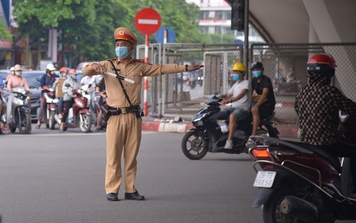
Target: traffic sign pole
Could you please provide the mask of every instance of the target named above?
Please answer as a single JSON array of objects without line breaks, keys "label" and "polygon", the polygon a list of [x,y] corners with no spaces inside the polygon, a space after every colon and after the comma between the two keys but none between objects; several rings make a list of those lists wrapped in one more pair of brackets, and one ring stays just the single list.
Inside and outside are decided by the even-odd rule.
[{"label": "traffic sign pole", "polygon": [[[149,41],[149,35],[155,33],[160,27],[161,23],[161,19],[159,14],[154,9],[150,8],[144,8],[137,13],[135,19],[135,23],[137,30],[146,35],[145,42],[145,62],[148,63],[149,61],[148,55]],[[147,96],[148,94],[148,79],[145,75],[144,80],[144,100],[143,111],[145,116],[149,115],[148,114]]]},{"label": "traffic sign pole", "polygon": [[[148,83],[148,79],[146,75],[144,78],[144,100],[143,111],[145,116],[149,115],[148,114]],[[149,61],[148,53],[149,49],[149,35],[146,34],[145,37],[145,62],[148,63]]]}]

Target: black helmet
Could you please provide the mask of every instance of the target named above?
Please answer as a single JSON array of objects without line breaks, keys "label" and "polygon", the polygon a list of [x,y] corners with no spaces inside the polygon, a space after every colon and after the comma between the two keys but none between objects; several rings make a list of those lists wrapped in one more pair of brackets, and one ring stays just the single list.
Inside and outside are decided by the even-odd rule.
[{"label": "black helmet", "polygon": [[264,67],[262,63],[260,62],[253,62],[252,64],[251,62],[250,69],[251,70],[255,68],[261,68],[264,72]]}]

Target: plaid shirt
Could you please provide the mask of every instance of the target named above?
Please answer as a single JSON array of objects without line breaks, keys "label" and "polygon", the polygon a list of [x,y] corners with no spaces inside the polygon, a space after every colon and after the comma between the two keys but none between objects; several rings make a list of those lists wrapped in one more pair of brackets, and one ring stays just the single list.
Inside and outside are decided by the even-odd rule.
[{"label": "plaid shirt", "polygon": [[339,123],[339,118],[338,111],[341,110],[354,117],[356,116],[356,103],[344,96],[338,88],[329,85],[327,80],[325,79],[317,81],[309,79],[309,84],[307,85],[298,92],[295,103],[295,110],[299,117],[299,120],[301,132],[301,142],[313,145],[329,145],[337,142],[340,138],[340,133],[338,129]]}]

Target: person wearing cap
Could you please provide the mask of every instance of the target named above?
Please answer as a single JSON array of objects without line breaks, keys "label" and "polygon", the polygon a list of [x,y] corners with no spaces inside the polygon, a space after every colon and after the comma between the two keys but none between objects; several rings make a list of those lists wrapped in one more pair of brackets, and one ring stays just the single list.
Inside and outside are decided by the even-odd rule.
[{"label": "person wearing cap", "polygon": [[[122,180],[121,157],[124,152],[124,165],[125,199],[136,200],[143,200],[146,198],[139,194],[135,186],[135,182],[137,169],[137,162],[136,158],[138,153],[141,140],[141,125],[142,121],[140,103],[141,105],[141,95],[142,79],[146,76],[160,75],[167,74],[198,70],[203,65],[194,65],[190,66],[186,65],[168,64],[163,65],[142,63],[133,59],[131,55],[137,42],[136,36],[128,29],[124,27],[119,27],[114,31],[115,47],[115,51],[117,58],[101,61],[97,63],[89,63],[84,66],[82,70],[85,75],[92,76],[96,74],[102,74],[105,81],[107,98],[107,104],[112,115],[107,119],[106,146],[106,154],[107,160],[106,164],[105,189],[107,195],[107,199],[111,201],[118,201],[118,193]],[[134,85],[123,81],[121,86],[118,79],[114,77],[104,74],[107,72],[113,73],[117,72],[120,75],[135,81]],[[128,98],[125,95],[124,90],[125,88]]]},{"label": "person wearing cap", "polygon": [[[251,135],[256,135],[260,122],[260,117],[265,118],[273,113],[276,103],[273,88],[272,82],[270,78],[264,75],[264,68],[263,63],[259,62],[252,62],[250,69],[252,72],[253,77],[251,85],[252,85],[252,92],[254,92],[252,98],[252,104],[251,111],[253,118],[253,129]],[[247,147],[251,147],[254,143],[253,139],[249,139],[247,143]]]},{"label": "person wearing cap", "polygon": [[224,147],[224,149],[233,149],[233,143],[232,139],[238,122],[245,119],[245,118],[249,117],[250,113],[251,97],[251,89],[250,84],[248,80],[244,80],[245,75],[247,71],[243,63],[238,62],[234,64],[232,77],[235,82],[231,88],[227,93],[227,96],[220,102],[224,105],[230,103],[231,107],[226,108],[221,111],[218,116],[219,120],[229,120],[229,129],[228,138]]},{"label": "person wearing cap", "polygon": [[[51,64],[47,64],[46,69],[46,74],[45,74],[41,77],[40,84],[38,89],[42,91],[44,86],[52,87],[54,83],[58,77],[54,72],[56,69],[53,64],[49,63]],[[37,122],[36,129],[40,129],[41,124],[44,111],[43,110],[45,105],[42,103],[45,103],[43,97],[42,98],[43,91],[40,98],[40,108],[37,115],[38,120]]]},{"label": "person wearing cap", "polygon": [[[7,123],[6,132],[9,133],[10,133],[9,125],[12,121],[12,114],[11,116],[12,110],[12,101],[15,95],[16,94],[11,93],[13,88],[18,87],[23,87],[28,91],[31,93],[33,92],[30,89],[26,79],[22,77],[22,69],[21,65],[17,64],[14,67],[14,71],[15,75],[9,79],[9,81],[7,85],[7,89],[10,94],[7,101],[7,117],[6,119]],[[30,133],[31,131],[31,127],[29,132]]]}]

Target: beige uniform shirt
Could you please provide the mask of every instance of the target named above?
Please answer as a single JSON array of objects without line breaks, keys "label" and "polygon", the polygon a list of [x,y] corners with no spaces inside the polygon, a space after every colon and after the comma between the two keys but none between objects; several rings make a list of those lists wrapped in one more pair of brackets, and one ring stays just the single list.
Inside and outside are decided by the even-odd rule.
[{"label": "beige uniform shirt", "polygon": [[[119,59],[111,59],[114,64],[116,69],[121,69],[118,72],[120,76],[131,79],[136,82],[133,84],[123,81],[122,82],[132,105],[141,105],[141,97],[142,80],[144,76],[150,76],[167,74],[183,72],[186,70],[185,65],[168,64],[164,65],[153,64],[151,65],[146,63],[138,62],[134,61],[133,59],[127,64],[122,63]],[[107,104],[111,107],[118,108],[129,107],[130,105],[125,96],[122,88],[117,78],[108,75],[104,75],[107,96]],[[90,66],[94,63],[90,63],[83,67],[82,71],[85,75],[92,76],[98,74]],[[108,71],[112,73],[116,73],[115,72],[109,60],[105,60],[105,61],[98,62]]]}]

